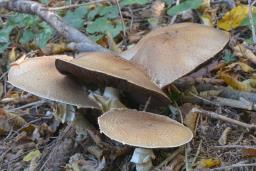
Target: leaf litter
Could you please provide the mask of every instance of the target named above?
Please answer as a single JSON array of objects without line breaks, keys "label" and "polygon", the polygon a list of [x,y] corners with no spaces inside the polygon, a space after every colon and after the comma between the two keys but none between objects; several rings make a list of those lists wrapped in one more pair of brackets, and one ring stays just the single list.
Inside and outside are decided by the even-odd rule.
[{"label": "leaf litter", "polygon": [[[75,27],[82,28],[88,24],[87,30],[96,41],[108,46],[106,33],[110,28],[116,48],[124,49],[134,44],[152,28],[169,23],[169,19],[176,14],[175,23],[184,22],[197,22],[201,20],[206,24],[231,32],[231,42],[226,47],[230,52],[229,57],[222,50],[210,63],[202,64],[203,70],[193,72],[178,80],[172,85],[179,95],[171,94],[176,104],[177,111],[181,110],[186,125],[193,130],[195,138],[185,148],[181,147],[177,149],[156,150],[156,159],[153,164],[159,170],[180,170],[219,169],[234,165],[255,169],[256,166],[247,166],[246,164],[255,163],[256,150],[256,141],[254,131],[217,119],[190,111],[194,106],[211,111],[248,124],[256,124],[255,111],[243,108],[249,101],[253,106],[256,102],[255,93],[256,86],[255,69],[256,59],[254,46],[247,43],[247,39],[251,38],[250,27],[246,21],[248,14],[248,6],[242,1],[236,1],[234,9],[224,3],[217,3],[205,5],[203,0],[190,5],[191,1],[187,0],[183,1],[178,5],[166,2],[163,10],[163,0],[156,9],[147,1],[135,1],[123,0],[120,5],[124,4],[122,11],[127,28],[128,37],[122,37],[119,20],[112,21],[117,11],[108,12],[107,4],[101,3],[99,8],[104,9],[105,13],[97,13],[97,5],[87,8],[92,12],[83,11],[79,8],[67,12],[64,18],[66,22],[70,22]],[[129,162],[132,152],[132,148],[113,141],[99,134],[96,121],[98,114],[88,110],[79,112],[86,114],[79,120],[72,123],[61,123],[66,117],[65,110],[58,110],[59,120],[54,119],[53,115],[56,111],[56,105],[48,100],[37,104],[38,98],[14,88],[7,83],[5,77],[0,84],[1,105],[0,120],[0,168],[8,170],[19,170],[24,169],[45,170],[49,169],[77,171],[84,170],[134,170],[134,166]],[[51,40],[47,37],[46,41],[50,41],[47,48],[42,47],[36,55],[61,53],[70,51],[60,37],[55,40]],[[25,48],[19,47],[8,49],[9,53],[4,53],[0,56],[8,55],[4,58],[10,62],[21,54],[29,53]],[[157,25],[149,19],[157,16]],[[97,28],[101,21],[105,23],[105,27]],[[179,121],[179,115],[168,114]],[[91,19],[91,23],[85,23],[84,18]],[[236,100],[240,105],[234,105],[232,100]],[[9,66],[2,66],[3,71]],[[157,11],[151,15],[152,9]],[[72,16],[78,17],[72,21]],[[32,105],[23,106],[32,103]]]}]

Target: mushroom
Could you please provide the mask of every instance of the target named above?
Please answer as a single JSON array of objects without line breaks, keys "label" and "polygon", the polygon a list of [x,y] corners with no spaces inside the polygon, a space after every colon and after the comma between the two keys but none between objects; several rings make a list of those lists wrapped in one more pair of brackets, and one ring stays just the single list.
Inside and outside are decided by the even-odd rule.
[{"label": "mushroom", "polygon": [[184,126],[178,122],[169,118],[169,117],[156,114],[128,109],[114,109],[105,113],[98,118],[98,122],[101,133],[102,132],[108,137],[121,143],[126,144],[137,147],[132,157],[131,161],[136,163],[136,167],[137,171],[142,171],[149,170],[152,166],[151,158],[155,158],[152,151],[153,148],[171,148],[180,146],[187,143],[192,139],[193,135],[190,129]]},{"label": "mushroom", "polygon": [[[66,60],[70,60],[73,58],[65,55],[56,55],[54,56],[45,56],[25,59],[23,61],[12,64],[8,74],[8,81],[14,86],[28,92],[43,98],[66,104],[85,108],[89,108],[99,110],[100,108],[96,103],[89,99],[83,87],[73,80],[66,76],[58,72],[55,66],[55,60],[58,59]],[[69,106],[65,109],[69,110]]]},{"label": "mushroom", "polygon": [[170,103],[169,99],[165,93],[146,75],[145,71],[135,64],[113,55],[112,53],[94,52],[88,53],[83,53],[83,55],[72,60],[58,59],[56,61],[56,68],[62,73],[76,78],[81,81],[88,86],[89,85],[94,85],[94,87],[114,87],[112,88],[106,88],[104,94],[108,94],[108,97],[114,97],[118,100],[118,93],[114,88],[125,91],[128,97],[141,104],[145,103],[151,96],[151,104],[158,105],[165,105]]},{"label": "mushroom", "polygon": [[139,43],[129,50],[124,52],[121,54],[123,58],[130,59],[136,63],[140,64],[146,68],[149,74],[154,81],[158,84],[160,88],[163,88],[179,78],[190,72],[200,65],[208,60],[222,50],[229,40],[229,33],[215,29],[211,27],[200,24],[190,23],[180,23],[156,29],[148,34],[138,42]]}]

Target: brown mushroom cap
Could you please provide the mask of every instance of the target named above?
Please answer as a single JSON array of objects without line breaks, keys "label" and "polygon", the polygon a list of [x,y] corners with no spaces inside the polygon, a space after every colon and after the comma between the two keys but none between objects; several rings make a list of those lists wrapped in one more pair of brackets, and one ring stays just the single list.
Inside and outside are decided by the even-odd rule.
[{"label": "brown mushroom cap", "polygon": [[14,64],[12,65],[8,75],[9,82],[14,86],[23,90],[29,92],[38,96],[44,98],[59,102],[87,108],[93,108],[100,109],[93,101],[91,101],[88,97],[83,87],[74,81],[58,72],[55,66],[55,59],[61,59],[70,60],[73,58],[68,56],[62,55],[57,55],[53,56],[45,56],[27,59],[18,64]]},{"label": "brown mushroom cap", "polygon": [[199,24],[189,23],[183,23],[179,24],[176,24],[157,29],[151,32],[141,39],[137,45],[123,54],[124,57],[129,57],[133,56],[132,60],[139,64],[143,65],[148,71],[148,73],[157,84],[162,88],[168,85],[177,79],[192,71],[201,64],[205,62],[222,50],[229,40],[229,35],[225,32],[215,29],[211,27]]},{"label": "brown mushroom cap", "polygon": [[169,99],[155,83],[151,81],[149,77],[146,75],[145,71],[141,69],[134,64],[119,57],[117,57],[110,53],[93,52],[89,53],[86,53],[81,56],[70,61],[66,61],[61,59],[56,59],[56,66],[59,71],[64,74],[68,74],[72,76],[77,78],[82,81],[86,84],[92,84],[99,87],[113,87],[122,90],[127,93],[127,95],[136,101],[142,104],[146,102],[149,97],[152,97],[150,103],[151,104],[158,104],[165,105],[170,103]]},{"label": "brown mushroom cap", "polygon": [[134,146],[146,148],[165,148],[176,147],[188,143],[192,139],[193,135],[190,129],[184,126],[178,122],[169,118],[169,117],[146,112],[139,111],[127,109],[115,109],[105,113],[97,119],[100,127],[100,131],[112,139],[122,143]]}]

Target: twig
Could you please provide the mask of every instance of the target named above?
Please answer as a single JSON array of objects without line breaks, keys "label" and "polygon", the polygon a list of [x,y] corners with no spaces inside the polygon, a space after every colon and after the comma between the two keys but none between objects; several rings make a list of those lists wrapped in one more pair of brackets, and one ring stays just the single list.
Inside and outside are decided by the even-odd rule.
[{"label": "twig", "polygon": [[[61,35],[69,41],[72,42],[77,43],[81,43],[84,45],[82,50],[85,51],[108,51],[108,50],[95,43],[82,33],[80,31],[73,27],[68,25],[57,15],[54,12],[46,10],[44,6],[41,4],[33,1],[27,0],[16,0],[6,1],[0,0],[0,7],[2,7],[12,11],[18,12],[35,15],[39,16],[42,19],[46,22],[52,27]],[[79,50],[80,52],[80,49],[72,49],[75,50]],[[75,47],[77,46],[72,46]]]},{"label": "twig", "polygon": [[37,169],[40,171],[45,170],[45,167],[48,163],[51,158],[51,156],[59,149],[57,148],[58,146],[56,145],[61,143],[61,141],[65,138],[63,137],[68,137],[65,135],[67,135],[69,131],[70,131],[75,134],[75,133],[76,132],[72,131],[72,127],[70,123],[60,134],[53,145],[52,149],[51,150],[49,155],[45,161],[42,162],[44,162],[40,168]]},{"label": "twig", "polygon": [[123,32],[125,39],[127,36],[126,31],[126,27],[124,21],[124,20],[121,9],[119,2],[119,0],[115,0],[116,3],[118,8],[122,23]]},{"label": "twig", "polygon": [[255,104],[254,103],[247,100],[241,97],[240,100],[236,100],[225,98],[220,97],[216,97],[216,102],[223,106],[227,106],[241,109],[250,110],[256,110]]},{"label": "twig", "polygon": [[[177,17],[177,15],[174,15],[171,20],[170,24],[173,24],[175,21]],[[176,2],[176,6],[179,5],[180,1],[181,0],[177,0]]]},{"label": "twig", "polygon": [[6,75],[7,77],[8,72],[9,71],[4,72],[0,77],[0,82]]},{"label": "twig", "polygon": [[256,149],[256,146],[250,146],[236,145],[224,145],[222,146],[213,146],[213,148],[235,148],[248,149]]},{"label": "twig", "polygon": [[149,105],[151,100],[151,95],[147,100],[144,107],[143,111],[146,111]]},{"label": "twig", "polygon": [[256,43],[256,36],[254,23],[253,19],[252,8],[252,4],[251,0],[248,0],[248,10],[249,8],[248,14],[251,27],[252,34],[253,42]]},{"label": "twig", "polygon": [[157,166],[152,169],[154,171],[160,170],[161,168],[167,164],[175,157],[184,149],[181,148],[179,148],[175,151],[163,161]]},{"label": "twig", "polygon": [[195,107],[196,108],[194,108],[190,111],[197,113],[203,114],[207,116],[212,117],[212,118],[221,120],[227,122],[240,126],[245,128],[250,129],[256,128],[256,125],[252,124],[247,124],[237,120],[235,120],[231,118],[229,118],[225,116],[218,114],[214,112],[209,111],[201,109],[199,109]]},{"label": "twig", "polygon": [[201,151],[202,145],[202,141],[201,139],[197,149],[195,156],[193,159],[192,164],[191,163],[192,167],[196,162],[199,155]]},{"label": "twig", "polygon": [[58,7],[44,8],[45,10],[54,11],[69,9],[70,9],[82,6],[87,6],[93,4],[108,1],[106,0],[94,0],[96,1],[91,1],[86,3],[76,4],[69,5],[65,6]]},{"label": "twig", "polygon": [[[224,171],[222,170],[232,169],[233,171],[234,168],[249,167],[251,166],[256,167],[256,163],[251,163],[247,164],[235,164],[233,165],[220,167],[211,169],[207,169],[207,171],[215,171],[219,170]],[[196,169],[193,171],[203,171],[200,169]]]},{"label": "twig", "polygon": [[227,4],[230,9],[231,7],[231,9],[235,7],[236,5],[234,1],[235,0],[212,0],[211,3],[214,4],[223,3]]},{"label": "twig", "polygon": [[12,112],[17,110],[30,107],[36,105],[41,105],[47,101],[45,100],[38,100],[40,101],[33,102],[19,107],[11,109],[7,109],[8,112]]}]

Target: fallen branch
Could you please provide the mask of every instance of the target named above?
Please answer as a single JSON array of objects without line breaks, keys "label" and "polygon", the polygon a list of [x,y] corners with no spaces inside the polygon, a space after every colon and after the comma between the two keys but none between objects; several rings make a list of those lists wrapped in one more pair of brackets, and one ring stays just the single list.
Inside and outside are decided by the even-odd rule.
[{"label": "fallen branch", "polygon": [[225,116],[218,114],[214,112],[209,111],[201,109],[199,109],[195,107],[195,108],[192,109],[191,112],[202,114],[210,117],[216,119],[231,123],[245,128],[250,129],[255,129],[256,127],[256,125],[250,124],[245,123],[237,120],[235,120],[231,118],[229,118]]},{"label": "fallen branch", "polygon": [[[238,163],[240,164],[235,164],[233,165],[220,167],[211,169],[207,169],[207,171],[215,171],[222,170],[220,171],[227,170],[231,170],[229,169],[233,170],[235,168],[239,168],[241,169],[243,167],[256,167],[256,163],[251,163],[247,164],[241,163],[242,164]],[[193,171],[202,171],[206,169],[201,170],[203,169],[196,169]]]},{"label": "fallen branch", "polygon": [[68,25],[56,14],[53,12],[48,10],[41,4],[33,1],[27,0],[14,0],[8,1],[4,0],[0,0],[0,7],[2,7],[12,11],[29,14],[36,15],[46,22],[53,28],[62,36],[68,40],[68,41],[76,43],[82,43],[83,45],[83,49],[74,49],[72,50],[85,51],[109,51],[99,45],[98,45],[92,41],[85,35],[81,32],[75,28]]},{"label": "fallen branch", "polygon": [[213,146],[213,148],[234,148],[247,149],[256,149],[256,146],[250,146],[236,145],[224,145],[222,146]]}]

